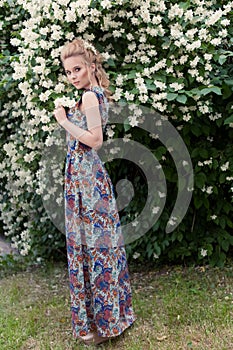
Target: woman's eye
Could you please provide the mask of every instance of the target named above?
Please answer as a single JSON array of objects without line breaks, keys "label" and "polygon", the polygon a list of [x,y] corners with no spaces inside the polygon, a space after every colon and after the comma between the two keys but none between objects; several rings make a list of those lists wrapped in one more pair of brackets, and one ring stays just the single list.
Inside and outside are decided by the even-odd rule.
[{"label": "woman's eye", "polygon": [[76,66],[75,71],[80,71],[80,69],[81,68],[77,67]]}]

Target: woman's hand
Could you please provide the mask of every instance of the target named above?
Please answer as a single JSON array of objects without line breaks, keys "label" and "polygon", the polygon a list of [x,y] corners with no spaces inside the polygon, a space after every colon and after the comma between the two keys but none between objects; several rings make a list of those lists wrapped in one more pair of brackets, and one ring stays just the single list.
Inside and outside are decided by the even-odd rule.
[{"label": "woman's hand", "polygon": [[61,106],[57,107],[54,111],[54,115],[57,121],[60,125],[62,125],[69,119],[67,119],[65,110],[63,106]]}]

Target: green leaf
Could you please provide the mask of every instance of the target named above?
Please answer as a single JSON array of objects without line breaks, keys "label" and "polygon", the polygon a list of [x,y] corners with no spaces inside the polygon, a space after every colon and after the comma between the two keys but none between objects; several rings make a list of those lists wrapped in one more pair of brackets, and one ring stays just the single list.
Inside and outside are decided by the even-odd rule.
[{"label": "green leaf", "polygon": [[221,88],[220,88],[216,86],[208,86],[210,87],[201,88],[197,89],[199,88],[192,89],[188,91],[186,91],[186,95],[190,96],[191,97],[196,96],[194,95],[201,96],[206,95],[213,92],[214,93],[218,95],[222,95],[222,93]]},{"label": "green leaf", "polygon": [[222,229],[224,229],[226,226],[226,221],[224,217],[222,217],[219,219],[219,223]]},{"label": "green leaf", "polygon": [[203,202],[201,198],[199,197],[194,197],[194,204],[196,209],[198,209],[202,206]]},{"label": "green leaf", "polygon": [[200,91],[200,95],[206,95],[212,92],[213,92],[218,95],[222,95],[221,89],[219,87],[213,86],[211,87],[205,88],[201,90]]},{"label": "green leaf", "polygon": [[209,155],[207,149],[203,148],[199,148],[199,154],[203,159],[207,159]]},{"label": "green leaf", "polygon": [[221,65],[225,63],[227,59],[227,56],[223,55],[220,55],[218,59],[218,61],[220,64]]},{"label": "green leaf", "polygon": [[187,10],[188,9],[190,5],[189,1],[187,1],[179,3],[179,7],[185,10]]},{"label": "green leaf", "polygon": [[203,187],[205,184],[207,179],[205,174],[203,172],[199,172],[201,173],[196,174],[195,179],[195,183],[198,188],[203,188]]},{"label": "green leaf", "polygon": [[221,243],[222,250],[223,249],[226,253],[229,249],[229,245],[230,245],[228,241],[227,240],[223,240]]},{"label": "green leaf", "polygon": [[226,175],[223,173],[221,173],[219,179],[220,184],[223,184],[226,180]]},{"label": "green leaf", "polygon": [[197,135],[197,137],[201,135],[202,133],[201,129],[196,125],[194,125],[191,127],[191,131],[196,137]]},{"label": "green leaf", "polygon": [[164,146],[160,146],[153,152],[156,156],[157,159],[158,157],[159,161],[163,155],[166,154],[167,150]]},{"label": "green leaf", "polygon": [[116,67],[116,65],[113,59],[111,58],[110,57],[107,61],[107,64],[111,67]]},{"label": "green leaf", "polygon": [[176,93],[167,93],[167,99],[168,101],[172,101],[176,99],[178,96],[178,94]]},{"label": "green leaf", "polygon": [[137,71],[133,70],[128,74],[127,74],[126,78],[129,79],[134,79],[136,76],[136,72]]},{"label": "green leaf", "polygon": [[232,87],[231,87],[225,83],[224,82],[222,87],[223,91],[223,98],[225,99],[229,98],[232,94],[233,93],[232,89],[233,91]]},{"label": "green leaf", "polygon": [[124,130],[126,131],[130,130],[131,126],[130,125],[128,122],[128,121],[127,119],[124,123]]},{"label": "green leaf", "polygon": [[229,86],[233,86],[233,79],[226,79],[228,80],[224,80],[224,84],[225,83]]},{"label": "green leaf", "polygon": [[224,125],[228,124],[233,123],[233,113],[231,116],[226,119],[225,118]]},{"label": "green leaf", "polygon": [[199,152],[200,148],[198,147],[196,148],[194,148],[191,154],[191,157],[194,158],[199,157]]},{"label": "green leaf", "polygon": [[157,86],[156,88],[155,84],[152,84],[146,83],[146,86],[148,90],[155,91],[157,90]]},{"label": "green leaf", "polygon": [[177,101],[183,104],[185,104],[187,101],[187,96],[183,94],[182,95],[178,95],[176,99]]}]

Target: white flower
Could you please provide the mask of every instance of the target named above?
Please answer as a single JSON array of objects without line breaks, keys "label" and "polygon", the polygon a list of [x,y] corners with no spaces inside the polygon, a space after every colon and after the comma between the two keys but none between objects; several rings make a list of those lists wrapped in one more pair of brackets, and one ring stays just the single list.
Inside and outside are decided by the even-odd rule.
[{"label": "white flower", "polygon": [[180,24],[176,23],[177,24],[172,25],[170,30],[171,34],[172,37],[176,39],[178,39],[183,36],[182,27]]},{"label": "white flower", "polygon": [[177,218],[172,216],[169,220],[168,223],[172,226],[176,224]]},{"label": "white flower", "polygon": [[112,138],[113,137],[115,133],[113,129],[110,127],[108,127],[106,131],[108,138]]},{"label": "white flower", "polygon": [[175,83],[171,83],[169,86],[175,90],[173,91],[178,91],[183,89],[184,85],[185,84],[181,84],[174,82]]},{"label": "white flower", "polygon": [[138,126],[139,122],[137,118],[137,116],[133,115],[135,116],[129,116],[129,123],[132,127],[137,126]]},{"label": "white flower", "polygon": [[125,136],[124,134],[123,141],[124,142],[126,143],[129,142],[132,135],[130,134],[126,134]]},{"label": "white flower", "polygon": [[116,88],[115,92],[113,96],[114,100],[116,101],[120,100],[121,97],[123,93],[123,89],[121,88]]},{"label": "white flower", "polygon": [[3,147],[4,151],[6,152],[9,157],[11,157],[15,155],[16,153],[15,145],[12,143],[6,143],[8,144],[4,144]]},{"label": "white flower", "polygon": [[184,168],[186,165],[190,165],[189,164],[187,161],[183,160],[182,164]]},{"label": "white flower", "polygon": [[189,40],[194,40],[194,36],[198,31],[198,29],[197,28],[193,28],[189,30],[188,30],[185,35],[186,35],[186,38],[187,36]]},{"label": "white flower", "polygon": [[188,55],[182,55],[180,58],[180,64],[182,64],[186,63],[188,59]]},{"label": "white flower", "polygon": [[132,227],[133,225],[134,227],[138,225],[140,223],[136,220],[135,219],[132,223]]},{"label": "white flower", "polygon": [[67,9],[65,13],[65,21],[68,22],[74,22],[78,19],[77,18],[76,14],[73,9]]},{"label": "white flower", "polygon": [[212,45],[213,44],[215,46],[217,46],[221,44],[222,43],[222,39],[220,36],[219,38],[215,38],[210,41]]},{"label": "white flower", "polygon": [[212,71],[213,68],[211,64],[207,63],[206,62],[205,69],[207,71]]},{"label": "white flower", "polygon": [[63,201],[63,199],[61,195],[60,197],[56,198],[56,203],[59,205],[61,205]]},{"label": "white flower", "polygon": [[233,180],[233,176],[229,176],[231,177],[226,177],[227,182],[228,181],[232,181]]},{"label": "white flower", "polygon": [[148,95],[144,94],[145,95],[140,95],[139,94],[138,99],[141,101],[139,102],[146,103],[149,98]]},{"label": "white flower", "polygon": [[50,95],[52,92],[49,90],[48,90],[45,92],[40,94],[39,97],[40,101],[44,102],[48,100]]},{"label": "white flower", "polygon": [[111,149],[110,150],[111,155],[112,154],[116,154],[121,150],[120,147],[115,147]]},{"label": "white flower", "polygon": [[213,186],[206,186],[208,187],[204,186],[201,190],[203,191],[201,192],[206,192],[207,194],[211,194],[213,191]]},{"label": "white flower", "polygon": [[151,68],[150,67],[151,73],[153,73],[161,69],[166,67],[166,59],[163,59],[157,63],[152,67]]},{"label": "white flower", "polygon": [[212,163],[212,158],[208,159],[210,160],[205,160],[204,163],[206,165],[211,165]]},{"label": "white flower", "polygon": [[131,34],[133,33],[128,33],[126,36],[129,41],[132,41],[134,38],[135,37]]},{"label": "white flower", "polygon": [[222,171],[226,171],[229,167],[229,161],[227,162],[220,167]]},{"label": "white flower", "polygon": [[150,133],[149,136],[153,139],[158,139],[159,137],[159,135],[154,133]]},{"label": "white flower", "polygon": [[130,94],[127,90],[125,93],[125,97],[127,101],[133,101],[135,99],[135,95],[134,94]]},{"label": "white flower", "polygon": [[207,256],[208,252],[208,251],[202,248],[200,253],[202,257],[203,257]]},{"label": "white flower", "polygon": [[221,18],[223,13],[221,9],[218,10],[207,18],[206,23],[206,25],[207,27],[213,25]]},{"label": "white flower", "polygon": [[118,86],[122,86],[124,81],[124,78],[122,74],[119,74],[117,77],[116,81],[116,85]]},{"label": "white flower", "polygon": [[12,38],[11,40],[10,38],[10,42],[12,46],[18,46],[22,43],[21,42],[20,40],[16,38]]},{"label": "white flower", "polygon": [[206,54],[208,53],[204,54],[204,56],[205,60],[210,61],[212,59],[213,55],[211,54]]},{"label": "white flower", "polygon": [[187,45],[186,47],[187,51],[194,51],[196,49],[201,47],[201,40],[197,40],[192,43]]},{"label": "white flower", "polygon": [[159,197],[162,198],[166,197],[166,193],[165,193],[158,191]]},{"label": "white flower", "polygon": [[217,218],[217,215],[214,215],[210,216],[211,219],[214,220]]},{"label": "white flower", "polygon": [[153,253],[154,260],[155,259],[159,259],[159,255],[158,255],[155,253]]},{"label": "white flower", "polygon": [[197,55],[193,61],[190,61],[190,66],[193,68],[195,68],[200,60],[200,59]]},{"label": "white flower", "polygon": [[191,119],[191,116],[189,112],[188,114],[184,114],[183,116],[183,120],[187,122]]},{"label": "white flower", "polygon": [[36,152],[31,152],[27,154],[24,156],[25,163],[26,162],[28,162],[29,163],[33,161],[36,154],[34,153]]},{"label": "white flower", "polygon": [[158,101],[163,100],[167,98],[167,93],[165,92],[157,94],[152,94],[151,96],[153,100],[154,101]]},{"label": "white flower", "polygon": [[218,35],[222,38],[223,38],[227,37],[228,33],[226,29],[222,29],[224,30],[219,31]]},{"label": "white flower", "polygon": [[203,114],[209,113],[209,107],[205,105],[199,107],[199,111]]},{"label": "white flower", "polygon": [[152,212],[153,214],[157,214],[159,212],[160,208],[161,207],[157,206],[152,208]]},{"label": "white flower", "polygon": [[178,4],[174,4],[176,5],[172,5],[168,12],[168,18],[171,20],[175,18],[176,17],[182,17],[182,16],[184,12],[185,11],[181,8],[180,8]]},{"label": "white flower", "polygon": [[199,74],[198,70],[196,69],[189,69],[188,72],[192,77],[197,77]]},{"label": "white flower", "polygon": [[191,22],[193,18],[193,11],[191,10],[187,10],[186,12],[185,10],[184,17],[186,21],[190,21]]},{"label": "white flower", "polygon": [[56,108],[60,106],[71,108],[75,105],[75,100],[73,99],[71,99],[67,97],[60,97],[62,98],[57,98],[54,102]]},{"label": "white flower", "polygon": [[141,254],[136,252],[133,254],[133,259],[138,259],[139,258]]},{"label": "white flower", "polygon": [[166,88],[166,84],[160,81],[154,80],[154,83],[156,87],[162,90],[165,90]]},{"label": "white flower", "polygon": [[91,51],[96,55],[97,55],[97,52],[95,48],[92,44],[87,41],[83,40],[83,42],[85,49],[87,49]]},{"label": "white flower", "polygon": [[226,19],[223,19],[221,22],[222,27],[223,26],[227,26],[230,25],[230,20]]}]

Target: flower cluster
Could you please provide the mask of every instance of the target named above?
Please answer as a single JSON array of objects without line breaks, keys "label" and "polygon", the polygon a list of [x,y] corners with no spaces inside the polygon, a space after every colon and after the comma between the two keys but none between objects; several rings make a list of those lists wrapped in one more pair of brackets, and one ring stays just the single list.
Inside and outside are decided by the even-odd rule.
[{"label": "flower cluster", "polygon": [[97,52],[94,46],[90,43],[85,40],[83,42],[85,49],[89,49],[91,51],[96,55],[97,55]]},{"label": "flower cluster", "polygon": [[[216,215],[215,225],[219,224],[220,206],[215,214],[207,198],[222,193],[221,184],[226,183],[224,197],[229,196],[231,189],[233,162],[228,147],[225,154],[216,129],[223,127],[225,119],[232,114],[232,104],[229,100],[232,93],[232,84],[227,77],[227,68],[223,65],[228,62],[232,54],[228,49],[232,31],[232,18],[233,2],[207,1],[194,0],[190,2],[182,2],[157,0],[153,1],[139,1],[59,0],[10,0],[0,2],[2,13],[0,20],[3,34],[1,44],[3,48],[8,47],[10,51],[3,53],[3,63],[7,68],[0,73],[2,82],[1,140],[4,153],[0,163],[2,185],[0,199],[1,219],[6,235],[11,236],[13,244],[24,256],[28,253],[41,232],[48,233],[48,219],[40,197],[46,187],[43,178],[44,165],[40,162],[40,158],[47,146],[51,146],[57,142],[53,137],[53,132],[57,128],[53,116],[54,105],[63,105],[71,107],[78,97],[68,85],[59,60],[60,50],[64,43],[77,37],[83,37],[86,48],[96,54],[96,49],[89,41],[96,43],[105,60],[104,65],[109,75],[115,100],[130,105],[128,120],[125,124],[125,130],[131,133],[124,136],[124,143],[137,136],[137,128],[144,120],[139,108],[140,104],[151,107],[174,124],[181,133],[190,148],[195,165],[197,199],[201,196],[209,217]],[[158,158],[170,165],[168,157],[158,143],[158,135],[156,130],[143,140],[155,153],[158,145]],[[109,140],[120,135],[121,128],[112,126],[107,128],[106,135]],[[61,177],[47,193],[48,200],[56,190]],[[53,164],[52,172],[56,178],[60,172],[60,165]],[[226,124],[231,136],[233,123],[232,119]],[[224,107],[220,100],[223,95],[226,102]],[[230,199],[229,204],[224,215],[231,210]],[[54,237],[54,246],[59,245],[58,239]],[[200,208],[200,200],[196,199],[195,205]],[[112,148],[111,157],[117,151]],[[194,219],[189,217],[189,226]],[[170,176],[172,182],[174,169]],[[156,255],[160,251],[157,246]]]}]

